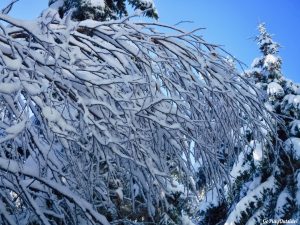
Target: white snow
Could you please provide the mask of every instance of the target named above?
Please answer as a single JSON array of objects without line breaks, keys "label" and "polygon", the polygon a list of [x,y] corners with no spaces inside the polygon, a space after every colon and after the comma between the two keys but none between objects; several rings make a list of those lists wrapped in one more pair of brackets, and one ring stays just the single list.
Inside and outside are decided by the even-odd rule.
[{"label": "white snow", "polygon": [[[68,131],[76,133],[76,129],[72,126],[68,124],[62,116],[61,113],[54,108],[47,106],[45,107],[43,107],[42,112],[45,117],[48,121],[51,128],[57,132],[64,131]],[[58,127],[56,126],[54,125],[58,125]],[[56,128],[60,127],[59,128],[59,129]]]},{"label": "white snow", "polygon": [[287,139],[284,143],[285,148],[284,148],[286,152],[294,158],[294,159],[299,160],[300,160],[300,138],[294,137],[290,137],[292,138]]},{"label": "white snow", "polygon": [[299,135],[300,133],[300,120],[296,120],[292,121],[289,125],[290,129],[290,133],[295,136]]},{"label": "white snow", "polygon": [[273,54],[269,54],[265,57],[264,64],[263,66],[269,70],[274,69],[272,68],[276,67],[279,62],[279,59],[275,56]]},{"label": "white snow", "polygon": [[15,70],[19,70],[22,65],[22,59],[20,58],[12,59],[3,55],[2,54],[2,59],[3,59],[6,65],[6,67],[7,69],[15,71]]},{"label": "white snow", "polygon": [[19,80],[15,79],[16,80],[12,80],[15,82],[7,83],[2,83],[1,81],[0,86],[0,93],[8,94],[12,94],[11,93],[19,91],[21,87],[21,84]]},{"label": "white snow", "polygon": [[250,183],[248,187],[248,192],[249,192],[255,189],[261,182],[261,176],[256,176],[258,177],[254,177],[252,181]]},{"label": "white snow", "polygon": [[115,191],[116,195],[117,195],[118,199],[122,201],[124,196],[123,193],[123,188],[122,187],[118,187]]},{"label": "white snow", "polygon": [[289,204],[288,203],[287,200],[292,200],[292,197],[291,197],[287,188],[285,188],[279,195],[277,201],[275,209],[275,219],[279,219],[283,217],[281,216],[284,216],[284,207]]},{"label": "white snow", "polygon": [[272,82],[268,84],[267,90],[267,94],[270,96],[280,97],[284,95],[284,91],[282,87],[276,82]]},{"label": "white snow", "polygon": [[252,144],[251,142],[253,149],[253,157],[255,166],[257,167],[259,166],[261,161],[262,161],[263,153],[263,149],[262,144],[257,142],[253,142]]},{"label": "white snow", "polygon": [[264,216],[264,214],[263,210],[259,210],[259,208],[248,221],[245,225],[247,225],[260,224],[261,222],[261,218],[265,217]]},{"label": "white snow", "polygon": [[269,112],[273,112],[274,110],[274,109],[271,103],[269,102],[268,102],[264,103],[264,104],[266,108]]},{"label": "white snow", "polygon": [[249,145],[250,146],[246,146],[244,151],[240,152],[237,162],[234,164],[232,169],[230,173],[230,177],[232,182],[233,182],[242,174],[250,169],[250,161],[248,160],[246,160],[247,155],[252,152],[253,146]]},{"label": "white snow", "polygon": [[251,69],[252,68],[258,67],[262,59],[261,57],[259,58],[255,58],[252,63],[251,65]]},{"label": "white snow", "polygon": [[38,95],[44,90],[43,87],[42,89],[38,83],[23,82],[22,84],[25,89],[31,96]]},{"label": "white snow", "polygon": [[271,54],[268,54],[265,58],[265,63],[269,64],[273,64],[277,62],[278,60],[279,59],[275,56]]},{"label": "white snow", "polygon": [[181,219],[182,225],[195,225],[195,223],[193,223],[189,217],[187,217],[189,216],[183,213],[182,214]]},{"label": "white snow", "polygon": [[146,7],[148,7],[146,8],[150,7],[154,6],[153,0],[139,0],[141,4],[142,4]]},{"label": "white snow", "polygon": [[300,86],[297,85],[295,92],[295,94],[300,95]]},{"label": "white snow", "polygon": [[235,225],[237,221],[241,220],[242,218],[242,212],[247,210],[247,208],[252,208],[253,206],[251,203],[255,203],[254,204],[254,207],[257,207],[256,203],[261,200],[266,193],[267,189],[268,190],[272,193],[276,186],[275,184],[275,180],[273,176],[271,176],[263,183],[250,192],[244,197],[240,200],[228,217],[226,223],[225,221],[225,225]]},{"label": "white snow", "polygon": [[282,106],[280,107],[282,107],[284,111],[295,110],[300,110],[300,95],[297,95],[289,94],[285,96],[282,102]]},{"label": "white snow", "polygon": [[15,124],[10,127],[6,128],[6,133],[10,134],[14,136],[15,136],[23,130],[24,130],[26,124],[26,120],[24,120],[19,123]]},{"label": "white snow", "polygon": [[89,0],[92,7],[98,7],[105,8],[105,1],[103,0]]},{"label": "white snow", "polygon": [[182,192],[180,193],[185,193],[186,191],[183,184],[180,183],[176,180],[172,180],[172,183],[168,183],[167,186],[166,190],[171,193]]},{"label": "white snow", "polygon": [[205,212],[208,208],[216,206],[218,206],[220,200],[219,199],[219,195],[216,187],[214,187],[214,188],[206,192],[204,199],[200,202],[199,212],[203,211]]}]

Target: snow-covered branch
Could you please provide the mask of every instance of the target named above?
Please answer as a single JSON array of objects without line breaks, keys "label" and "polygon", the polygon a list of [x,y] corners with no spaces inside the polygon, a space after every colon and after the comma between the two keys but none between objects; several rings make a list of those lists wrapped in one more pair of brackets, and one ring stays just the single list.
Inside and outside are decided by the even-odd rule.
[{"label": "snow-covered branch", "polygon": [[0,207],[6,222],[19,221],[23,218],[44,223],[67,224],[107,224],[121,218],[136,220],[141,218],[128,215],[118,215],[117,211],[139,210],[146,209],[150,220],[155,220],[156,215],[168,210],[168,205],[165,201],[176,173],[177,178],[187,189],[193,186],[194,169],[191,161],[195,160],[205,168],[208,185],[218,185],[228,181],[228,167],[219,160],[220,149],[225,149],[228,162],[237,155],[236,147],[244,144],[245,138],[239,130],[246,123],[258,132],[254,134],[257,140],[264,138],[260,126],[265,126],[268,130],[269,117],[264,110],[254,89],[241,78],[215,46],[208,43],[194,33],[187,33],[168,27],[170,35],[161,32],[160,24],[135,23],[130,20],[100,22],[89,20],[74,22],[67,16],[61,19],[53,8],[48,8],[36,21],[21,21],[0,13],[0,19],[10,25],[0,27],[0,113],[1,117],[0,128],[0,189],[5,208]]}]

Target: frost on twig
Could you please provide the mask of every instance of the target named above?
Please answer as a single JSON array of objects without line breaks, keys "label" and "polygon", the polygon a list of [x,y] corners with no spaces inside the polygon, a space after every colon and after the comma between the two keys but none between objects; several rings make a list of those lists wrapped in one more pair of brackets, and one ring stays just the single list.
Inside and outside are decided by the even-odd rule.
[{"label": "frost on twig", "polygon": [[[194,190],[193,179],[195,172],[191,161],[197,161],[205,170],[207,185],[216,185],[228,182],[228,164],[237,153],[237,149],[244,144],[244,137],[239,128],[246,124],[253,129],[257,140],[263,139],[260,126],[268,127],[269,118],[262,107],[255,89],[245,82],[232,67],[216,46],[209,44],[196,34],[183,32],[174,28],[157,24],[135,23],[128,19],[118,21],[100,22],[89,20],[75,22],[66,17],[61,19],[53,8],[48,8],[38,20],[24,22],[0,13],[0,19],[10,25],[0,24],[0,117],[0,187],[2,219],[12,224],[17,221],[38,221],[44,224],[107,224],[123,218],[127,220],[139,220],[138,213],[145,210],[149,220],[156,220],[156,216],[170,209],[166,200],[175,176],[186,189]],[[224,149],[225,163],[220,160],[220,149]],[[162,27],[169,30],[170,35],[160,32]]]}]

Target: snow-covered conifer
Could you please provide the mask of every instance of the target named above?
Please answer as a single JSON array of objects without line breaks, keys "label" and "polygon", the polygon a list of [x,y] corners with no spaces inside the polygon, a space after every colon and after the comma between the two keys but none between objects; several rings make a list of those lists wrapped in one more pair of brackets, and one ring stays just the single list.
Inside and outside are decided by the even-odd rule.
[{"label": "snow-covered conifer", "polygon": [[[249,142],[241,152],[237,160],[233,165],[231,173],[232,188],[228,190],[226,198],[209,207],[210,209],[200,210],[201,220],[204,224],[249,225],[262,224],[263,220],[274,219],[299,219],[300,213],[299,194],[300,150],[299,128],[300,110],[299,100],[300,100],[299,86],[288,80],[282,75],[281,68],[281,60],[277,53],[279,45],[273,41],[271,35],[267,32],[264,24],[259,24],[259,34],[256,39],[262,56],[253,61],[251,69],[245,73],[250,82],[254,82],[261,92],[265,103],[265,106],[270,112],[275,114],[278,119],[273,121],[273,125],[276,129],[278,134],[274,136],[274,134],[267,130],[264,131],[265,139],[270,141],[261,143],[252,136],[255,131],[246,127],[242,128],[249,137]],[[222,210],[225,211],[219,219],[213,223],[204,223],[212,218],[216,218],[220,205],[223,204]],[[280,151],[273,151],[276,144],[280,147]],[[205,201],[200,205],[209,205]]]},{"label": "snow-covered conifer", "polygon": [[157,10],[156,9],[153,0],[49,0],[49,6],[56,7],[59,9],[60,16],[63,17],[67,14],[71,12],[73,20],[78,20],[91,19],[99,21],[104,21],[112,19],[118,19],[128,15],[127,5],[131,5],[134,9],[138,9],[144,11],[145,15],[154,18],[158,18]]}]

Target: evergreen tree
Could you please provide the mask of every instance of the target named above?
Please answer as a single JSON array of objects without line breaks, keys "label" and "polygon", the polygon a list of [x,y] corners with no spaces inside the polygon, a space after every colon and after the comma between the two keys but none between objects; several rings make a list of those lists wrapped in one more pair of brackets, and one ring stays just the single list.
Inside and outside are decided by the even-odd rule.
[{"label": "evergreen tree", "polygon": [[[246,126],[241,128],[248,139],[248,143],[245,148],[241,151],[237,160],[232,167],[231,176],[232,187],[227,192],[222,199],[216,193],[214,199],[210,198],[211,192],[206,193],[206,200],[202,201],[199,213],[200,224],[252,225],[257,224],[262,224],[263,220],[280,219],[286,220],[291,219],[298,219],[300,215],[300,134],[300,89],[298,85],[284,78],[281,71],[282,60],[278,55],[278,51],[279,45],[273,41],[272,36],[267,32],[264,24],[259,24],[259,34],[256,39],[262,56],[254,60],[251,69],[245,73],[247,79],[255,84],[261,92],[261,98],[265,101],[265,106],[270,112],[275,114],[283,122],[273,121],[273,125],[279,134],[274,136],[268,129],[260,128],[264,130],[265,142],[260,142],[254,138],[255,131]],[[275,145],[280,145],[279,152],[273,150]]]},{"label": "evergreen tree", "polygon": [[[282,60],[278,55],[278,51],[279,45],[273,41],[272,36],[267,32],[264,24],[259,24],[259,34],[256,39],[262,56],[254,60],[252,64],[252,69],[246,72],[246,76],[255,83],[262,93],[266,108],[271,112],[277,115],[282,122],[274,121],[274,125],[279,135],[275,137],[266,130],[265,137],[270,142],[260,143],[252,138],[245,150],[241,152],[239,160],[234,166],[231,174],[233,177],[233,191],[229,194],[234,197],[229,198],[230,203],[228,208],[229,212],[225,224],[261,224],[263,220],[269,220],[274,219],[279,220],[298,219],[300,214],[299,193],[300,189],[299,170],[300,141],[298,132],[300,115],[299,112],[300,106],[299,101],[300,97],[299,86],[288,80],[283,75],[281,69]],[[273,145],[281,145],[279,153],[273,150]],[[249,129],[250,136],[254,132]]]},{"label": "evergreen tree", "polygon": [[135,9],[138,9],[144,11],[145,15],[149,17],[156,18],[157,20],[158,16],[156,9],[154,5],[153,0],[49,0],[49,6],[56,7],[59,9],[59,13],[61,17],[64,17],[67,13],[71,13],[73,19],[79,21],[87,19],[91,19],[99,21],[104,21],[112,19],[117,19],[128,15],[128,11],[126,5],[126,4],[131,6]]}]

